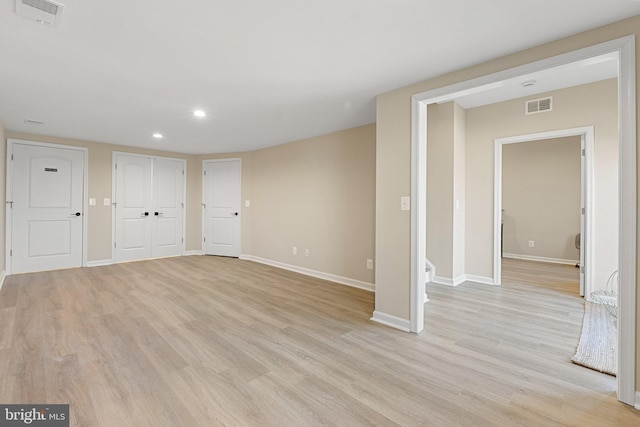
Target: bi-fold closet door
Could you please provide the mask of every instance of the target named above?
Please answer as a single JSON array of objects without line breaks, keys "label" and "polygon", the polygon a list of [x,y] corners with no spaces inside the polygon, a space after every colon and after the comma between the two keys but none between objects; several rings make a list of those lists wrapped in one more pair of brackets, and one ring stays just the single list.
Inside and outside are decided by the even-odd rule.
[{"label": "bi-fold closet door", "polygon": [[184,251],[184,224],[185,160],[114,153],[113,214],[114,221],[113,244],[113,261],[118,262],[182,255]]}]

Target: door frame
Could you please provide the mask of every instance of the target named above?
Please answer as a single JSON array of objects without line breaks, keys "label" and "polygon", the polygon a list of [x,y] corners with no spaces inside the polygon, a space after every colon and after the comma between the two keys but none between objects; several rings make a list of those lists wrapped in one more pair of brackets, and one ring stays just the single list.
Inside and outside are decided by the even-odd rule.
[{"label": "door frame", "polygon": [[6,193],[5,216],[6,220],[5,227],[5,275],[8,276],[12,274],[11,244],[12,240],[12,222],[13,218],[12,211],[13,188],[13,170],[12,155],[14,145],[29,145],[50,148],[80,151],[83,155],[83,184],[82,205],[83,209],[82,222],[82,267],[87,267],[87,234],[88,220],[87,222],[88,202],[87,198],[88,190],[88,148],[84,147],[17,139],[9,138],[7,140],[6,165]]},{"label": "door frame", "polygon": [[[201,228],[202,232],[200,241],[201,245],[201,253],[206,256],[204,240],[206,231],[205,226],[206,217],[205,214],[205,177],[204,173],[206,163],[218,163],[236,161],[239,163],[240,167],[240,204],[239,208],[242,212],[242,158],[238,157],[234,157],[232,158],[206,159],[202,161],[201,168],[201,193]],[[243,213],[240,217],[238,240],[239,248],[239,256],[242,256],[242,221],[244,216]]]},{"label": "door frame", "polygon": [[[112,175],[111,208],[112,224],[111,257],[112,262],[121,262],[116,260],[115,241],[116,243],[116,214],[115,210],[117,206],[115,201],[116,191],[116,157],[119,155],[123,155],[127,156],[154,159],[162,159],[182,162],[184,171],[183,180],[183,195],[182,199],[183,209],[183,216],[182,233],[183,237],[181,255],[185,255],[186,241],[186,228],[187,206],[186,202],[187,186],[187,164],[186,159],[168,157],[118,151],[112,151],[112,164],[111,171]],[[153,184],[153,166],[151,169],[151,181]]]},{"label": "door frame", "polygon": [[414,201],[411,205],[410,292],[410,332],[419,333],[424,327],[424,303],[425,281],[424,261],[426,257],[426,167],[427,145],[427,105],[452,99],[457,95],[482,91],[497,86],[510,79],[520,79],[527,74],[590,59],[597,56],[615,52],[618,56],[619,71],[618,79],[619,131],[619,183],[619,261],[618,358],[617,395],[619,400],[630,405],[635,405],[636,311],[637,201],[636,114],[636,70],[635,35],[630,35],[513,68],[482,76],[477,78],[411,95],[411,196]]},{"label": "door frame", "polygon": [[493,285],[501,285],[501,272],[502,265],[501,254],[502,244],[500,235],[502,216],[502,190],[503,178],[502,174],[503,158],[502,150],[504,145],[575,136],[581,136],[581,149],[584,149],[584,156],[581,155],[581,206],[585,211],[581,218],[580,230],[581,234],[580,255],[580,264],[583,269],[581,284],[581,295],[590,295],[593,276],[593,245],[591,239],[593,235],[593,171],[594,130],[593,126],[565,129],[494,139],[494,219],[493,223],[494,229],[493,242]]}]

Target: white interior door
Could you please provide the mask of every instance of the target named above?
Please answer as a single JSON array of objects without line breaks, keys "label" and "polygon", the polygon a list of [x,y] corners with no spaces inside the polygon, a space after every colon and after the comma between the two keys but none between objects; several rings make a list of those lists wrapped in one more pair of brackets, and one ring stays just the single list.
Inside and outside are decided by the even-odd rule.
[{"label": "white interior door", "polygon": [[12,145],[11,190],[12,205],[11,220],[11,274],[19,273],[78,267],[82,267],[83,238],[84,153],[79,150],[16,143]]},{"label": "white interior door", "polygon": [[153,163],[153,207],[152,230],[152,257],[164,257],[181,255],[183,246],[183,221],[184,165],[182,161],[156,158]]},{"label": "white interior door", "polygon": [[238,257],[240,253],[240,215],[241,193],[241,159],[208,160],[203,163],[203,216],[204,220],[203,233],[203,244],[205,254]]},{"label": "white interior door", "polygon": [[152,159],[144,157],[122,155],[118,154],[115,158],[115,244],[114,253],[116,261],[130,261],[151,258],[151,235],[152,231],[151,214],[151,202],[152,198],[151,185],[151,177]]}]

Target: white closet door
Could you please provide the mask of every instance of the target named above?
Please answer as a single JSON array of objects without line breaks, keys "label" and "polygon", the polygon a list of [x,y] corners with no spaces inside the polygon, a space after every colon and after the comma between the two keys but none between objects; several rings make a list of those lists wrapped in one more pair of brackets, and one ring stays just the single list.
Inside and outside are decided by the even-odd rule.
[{"label": "white closet door", "polygon": [[11,231],[11,274],[38,271],[80,267],[82,264],[84,163],[84,153],[76,150],[15,143],[13,147],[12,182],[13,204]]},{"label": "white closet door", "polygon": [[185,161],[162,158],[117,154],[115,158],[115,225],[114,259],[119,262],[180,255],[183,251],[184,207],[184,177]]},{"label": "white closet door", "polygon": [[115,242],[114,255],[116,261],[130,261],[150,258],[152,254],[151,236],[152,232],[152,189],[151,185],[152,171],[152,159],[143,157],[122,155],[118,154],[116,158],[115,173]]},{"label": "white closet door", "polygon": [[153,180],[152,257],[163,257],[181,255],[183,246],[183,217],[184,163],[177,160],[155,158],[153,166]]}]

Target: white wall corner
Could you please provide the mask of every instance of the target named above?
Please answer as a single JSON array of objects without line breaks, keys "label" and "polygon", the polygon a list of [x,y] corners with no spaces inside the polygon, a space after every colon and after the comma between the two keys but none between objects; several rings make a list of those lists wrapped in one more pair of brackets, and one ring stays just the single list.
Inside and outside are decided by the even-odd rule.
[{"label": "white wall corner", "polygon": [[87,261],[86,266],[89,267],[94,267],[111,265],[112,264],[112,260],[110,259],[105,259],[103,260]]},{"label": "white wall corner", "polygon": [[461,284],[467,280],[467,279],[466,275],[461,275],[453,279],[453,286],[457,286]]},{"label": "white wall corner", "polygon": [[410,332],[410,320],[397,317],[389,314],[383,313],[379,311],[374,311],[373,315],[370,320],[391,327],[407,332]]},{"label": "white wall corner", "polygon": [[6,276],[6,271],[4,270],[3,269],[0,273],[0,290],[1,290],[4,284],[4,283]]}]

